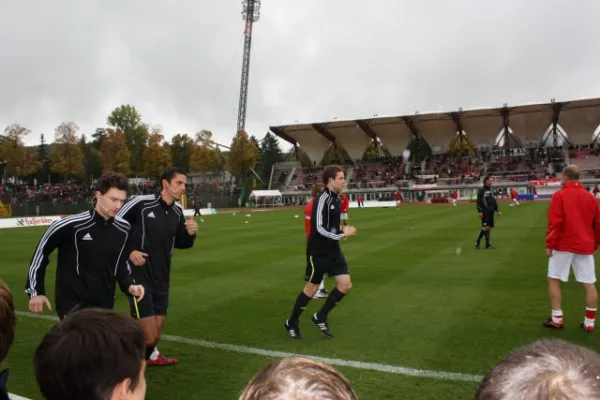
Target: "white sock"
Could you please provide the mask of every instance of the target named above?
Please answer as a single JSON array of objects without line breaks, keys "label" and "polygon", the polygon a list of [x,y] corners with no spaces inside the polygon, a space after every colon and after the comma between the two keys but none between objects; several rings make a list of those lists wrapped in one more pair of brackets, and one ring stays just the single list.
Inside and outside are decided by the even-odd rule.
[{"label": "white sock", "polygon": [[160,352],[159,352],[157,347],[155,347],[153,352],[150,357],[150,360],[155,360],[160,356]]},{"label": "white sock", "polygon": [[324,283],[324,279],[323,279],[320,284],[319,289],[320,290],[324,290],[325,288]]},{"label": "white sock", "polygon": [[563,315],[562,310],[552,310],[552,321],[555,323],[562,323],[563,319]]}]

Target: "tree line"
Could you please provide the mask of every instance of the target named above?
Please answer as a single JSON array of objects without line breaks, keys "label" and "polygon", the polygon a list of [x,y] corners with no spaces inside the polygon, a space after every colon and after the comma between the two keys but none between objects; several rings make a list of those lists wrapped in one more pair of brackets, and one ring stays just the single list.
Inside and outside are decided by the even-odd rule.
[{"label": "tree line", "polygon": [[38,183],[75,181],[91,182],[95,178],[108,171],[119,172],[131,177],[141,177],[158,178],[165,169],[171,166],[181,167],[187,172],[219,172],[227,170],[235,177],[245,177],[252,169],[268,183],[272,164],[283,161],[284,155],[276,138],[268,132],[260,141],[243,131],[237,132],[226,151],[222,151],[214,140],[211,130],[202,130],[194,134],[180,133],[175,135],[170,142],[166,140],[161,128],[144,123],[138,110],[133,105],[121,105],[112,111],[106,119],[106,127],[98,128],[89,137],[79,132],[79,126],[73,122],[63,122],[54,129],[54,142],[49,144],[46,136],[41,133],[39,146],[25,146],[25,138],[31,134],[31,130],[18,124],[8,125],[0,136],[0,161],[4,169],[4,175],[32,183],[35,178]]}]

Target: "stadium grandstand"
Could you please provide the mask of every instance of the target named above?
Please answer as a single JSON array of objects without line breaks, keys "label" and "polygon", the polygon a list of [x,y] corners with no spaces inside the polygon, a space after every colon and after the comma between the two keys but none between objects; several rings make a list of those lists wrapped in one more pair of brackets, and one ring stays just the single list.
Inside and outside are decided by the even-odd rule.
[{"label": "stadium grandstand", "polygon": [[[592,185],[600,181],[600,153],[598,139],[600,120],[600,98],[558,102],[552,99],[550,103],[480,109],[381,117],[364,119],[296,124],[270,127],[271,132],[292,145],[296,154],[303,153],[310,163],[290,162],[275,165],[269,186],[281,190],[285,204],[302,204],[308,195],[311,185],[316,182],[323,164],[331,163],[332,150],[341,155],[336,161],[344,166],[347,177],[347,191],[352,202],[361,194],[369,201],[391,200],[394,193],[400,191],[406,201],[446,202],[450,190],[457,190],[460,200],[471,199],[484,174],[492,175],[501,194],[514,187],[525,198],[537,197],[537,187],[555,183],[563,167],[570,163],[578,164],[584,170],[584,183]],[[374,147],[376,156],[367,156],[366,150]],[[402,156],[407,149],[411,152],[408,158]]]}]

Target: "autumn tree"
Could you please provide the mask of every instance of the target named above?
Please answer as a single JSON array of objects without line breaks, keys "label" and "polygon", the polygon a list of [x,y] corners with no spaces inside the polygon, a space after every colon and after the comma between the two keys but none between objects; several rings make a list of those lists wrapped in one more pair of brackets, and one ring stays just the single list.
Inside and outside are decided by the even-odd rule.
[{"label": "autumn tree", "polygon": [[228,163],[230,173],[235,176],[241,177],[246,175],[249,171],[255,167],[258,156],[258,150],[254,142],[250,140],[249,136],[244,130],[240,130],[234,137],[231,144],[230,149]]},{"label": "autumn tree", "polygon": [[40,164],[38,161],[38,156],[35,148],[31,148],[25,147],[24,138],[32,132],[28,129],[18,124],[13,124],[5,128],[0,149],[1,158],[5,165],[5,170],[7,175],[23,178],[33,175],[38,171]]},{"label": "autumn tree", "polygon": [[73,122],[62,122],[55,130],[55,141],[52,147],[51,154],[51,171],[55,173],[63,175],[66,180],[69,177],[82,175],[84,172],[84,158],[83,153],[79,145],[79,141],[77,133],[79,129],[78,125]]},{"label": "autumn tree", "polygon": [[212,132],[207,130],[202,130],[196,134],[194,144],[190,158],[190,169],[194,171],[203,172],[215,171],[222,167],[222,156],[219,151],[215,148],[215,144],[212,139]]},{"label": "autumn tree", "polygon": [[164,136],[158,132],[154,132],[149,136],[148,143],[143,155],[143,159],[146,175],[152,178],[159,178],[166,169],[172,166],[172,161],[171,152],[164,142]]},{"label": "autumn tree", "polygon": [[121,173],[127,175],[131,173],[130,162],[131,164],[131,155],[127,143],[126,135],[119,129],[107,129],[102,139],[100,150],[103,173],[109,172],[109,171]]},{"label": "autumn tree", "polygon": [[142,123],[141,115],[134,106],[128,104],[122,105],[113,110],[107,118],[107,124],[115,130],[123,132],[126,138],[126,142],[130,153],[130,168],[133,174],[137,175],[143,172],[143,156],[150,132],[150,127]]},{"label": "autumn tree", "polygon": [[177,134],[172,138],[170,146],[169,145],[173,165],[181,168],[188,172],[190,171],[190,161],[192,153],[194,150],[194,140],[186,134]]}]

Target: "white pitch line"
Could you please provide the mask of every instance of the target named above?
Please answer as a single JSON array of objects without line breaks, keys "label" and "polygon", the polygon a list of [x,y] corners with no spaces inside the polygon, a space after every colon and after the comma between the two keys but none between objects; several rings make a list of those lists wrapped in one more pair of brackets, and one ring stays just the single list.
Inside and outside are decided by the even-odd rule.
[{"label": "white pitch line", "polygon": [[[331,365],[396,374],[417,377],[438,379],[455,381],[480,382],[483,378],[483,376],[469,374],[420,369],[376,363],[372,363],[308,355],[301,355],[323,363]],[[300,354],[228,344],[163,334],[162,340],[208,348],[228,351],[246,354],[260,355],[272,358],[282,358],[299,355]],[[46,315],[38,315],[27,312],[17,311],[17,315],[27,317],[49,320],[54,321],[58,321],[57,317]]]}]

